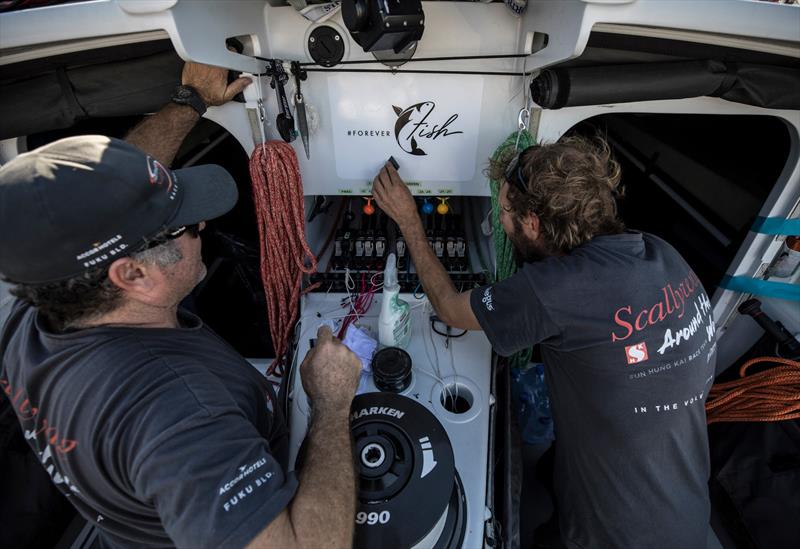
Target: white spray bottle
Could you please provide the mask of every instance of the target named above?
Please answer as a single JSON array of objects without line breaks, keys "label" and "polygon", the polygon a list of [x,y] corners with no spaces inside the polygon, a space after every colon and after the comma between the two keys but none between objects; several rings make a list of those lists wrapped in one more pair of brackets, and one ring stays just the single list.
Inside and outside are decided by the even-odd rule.
[{"label": "white spray bottle", "polygon": [[409,304],[403,300],[399,299],[400,288],[397,275],[397,262],[395,253],[390,253],[387,258],[384,274],[381,308],[379,316],[379,341],[381,345],[405,348],[410,340],[411,333],[410,310]]}]

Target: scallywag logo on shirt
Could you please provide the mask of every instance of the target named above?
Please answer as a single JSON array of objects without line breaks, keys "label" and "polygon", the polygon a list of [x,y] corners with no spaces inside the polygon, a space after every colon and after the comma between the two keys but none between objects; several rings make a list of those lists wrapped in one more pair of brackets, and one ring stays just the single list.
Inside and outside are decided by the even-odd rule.
[{"label": "scallywag logo on shirt", "polygon": [[631,365],[647,361],[649,358],[646,342],[642,342],[625,347],[625,353],[628,364]]},{"label": "scallywag logo on shirt", "polygon": [[[700,375],[709,365],[716,352],[715,325],[711,303],[696,275],[689,270],[688,276],[676,284],[669,283],[661,288],[657,300],[651,305],[639,308],[628,305],[621,307],[614,312],[610,336],[612,343],[625,342],[624,355],[630,369],[627,374],[629,380],[639,380],[689,367]],[[644,400],[632,406],[633,415],[668,414],[703,406],[707,393],[708,387],[713,381],[713,367],[711,374],[704,382],[697,380],[680,396],[673,394],[669,397],[652,395],[652,401]]]},{"label": "scallywag logo on shirt", "polygon": [[643,308],[635,312],[631,305],[620,307],[614,314],[614,323],[616,327],[611,330],[611,342],[624,341],[648,327],[657,325],[675,314],[677,319],[683,318],[687,310],[687,304],[698,289],[702,292],[702,285],[696,275],[690,271],[687,277],[675,286],[670,283],[661,288],[661,294],[656,302],[652,306]]},{"label": "scallywag logo on shirt", "polygon": [[23,430],[24,438],[28,441],[32,441],[40,461],[54,484],[68,497],[74,494],[80,494],[80,491],[67,475],[61,473],[54,458],[54,454],[65,455],[73,451],[78,446],[78,441],[69,438],[43,414],[42,409],[31,401],[23,389],[12,387],[8,379],[0,379],[0,388],[6,395],[17,415]]},{"label": "scallywag logo on shirt", "polygon": [[[629,305],[616,310],[613,317],[615,326],[610,333],[612,343],[625,341],[624,353],[627,364],[637,368],[629,375],[630,379],[638,379],[668,371],[691,363],[705,354],[707,364],[715,351],[715,325],[710,301],[696,275],[691,270],[685,279],[674,285],[670,283],[661,288],[658,302],[637,311]],[[685,356],[667,355],[668,350],[685,350]],[[664,327],[662,332],[654,331],[662,322]]]},{"label": "scallywag logo on shirt", "polygon": [[[711,311],[711,305],[709,300],[705,293],[700,293],[693,303],[695,313],[687,322],[684,326],[677,328],[674,332],[670,327],[665,331],[662,344],[657,351],[662,356],[667,350],[681,346],[681,344],[690,340],[699,332],[703,333],[707,336],[708,342],[712,341],[715,331],[715,325]],[[705,330],[700,329],[705,326]],[[706,323],[706,316],[708,320]]]}]

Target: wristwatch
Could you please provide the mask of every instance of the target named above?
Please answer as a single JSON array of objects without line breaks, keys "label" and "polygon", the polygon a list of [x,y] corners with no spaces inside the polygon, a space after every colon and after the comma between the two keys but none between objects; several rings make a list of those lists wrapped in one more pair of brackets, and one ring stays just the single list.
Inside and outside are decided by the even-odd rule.
[{"label": "wristwatch", "polygon": [[181,105],[190,105],[201,117],[206,112],[207,108],[204,102],[198,93],[193,87],[184,85],[178,85],[175,89],[171,97],[171,102]]}]

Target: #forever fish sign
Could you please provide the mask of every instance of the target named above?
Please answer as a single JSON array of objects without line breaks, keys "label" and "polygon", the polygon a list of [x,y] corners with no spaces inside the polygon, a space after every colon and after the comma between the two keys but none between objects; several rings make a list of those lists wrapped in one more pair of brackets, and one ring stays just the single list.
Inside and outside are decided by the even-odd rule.
[{"label": "#forever fish sign", "polygon": [[459,114],[453,114],[443,123],[437,124],[432,116],[436,106],[432,101],[425,101],[403,109],[393,105],[394,110],[398,117],[394,129],[395,139],[402,150],[412,155],[423,156],[428,155],[418,144],[418,140],[430,139],[434,140],[465,132],[448,128],[458,119]]},{"label": "#forever fish sign", "polygon": [[376,170],[376,160],[393,156],[401,161],[403,178],[407,180],[468,181],[475,176],[484,79],[480,76],[432,77],[424,75],[351,75],[330,77],[329,93],[337,176],[343,179],[372,180]]}]

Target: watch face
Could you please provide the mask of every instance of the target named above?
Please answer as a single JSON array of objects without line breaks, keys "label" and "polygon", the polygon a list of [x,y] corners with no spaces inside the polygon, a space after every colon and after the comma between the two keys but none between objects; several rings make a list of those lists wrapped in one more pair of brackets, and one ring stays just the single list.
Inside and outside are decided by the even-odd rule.
[{"label": "watch face", "polygon": [[202,116],[206,111],[206,106],[204,102],[197,92],[192,87],[181,85],[176,87],[171,98],[172,102],[181,105],[187,105],[191,107]]}]

